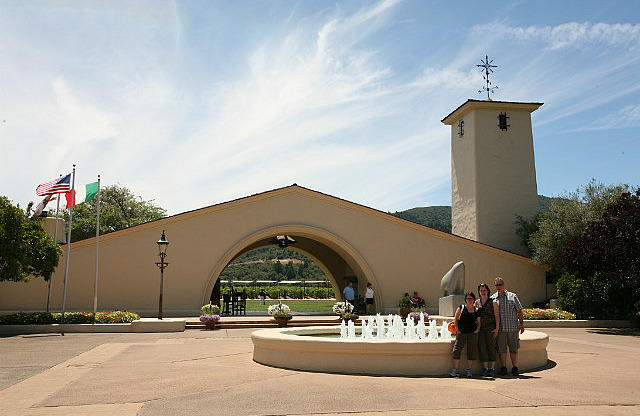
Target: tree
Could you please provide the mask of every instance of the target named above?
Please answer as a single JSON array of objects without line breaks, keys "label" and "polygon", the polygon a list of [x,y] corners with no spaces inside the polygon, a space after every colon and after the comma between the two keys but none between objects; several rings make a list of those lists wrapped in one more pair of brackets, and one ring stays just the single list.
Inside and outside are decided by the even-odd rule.
[{"label": "tree", "polygon": [[48,281],[58,264],[62,251],[44,229],[39,218],[29,218],[27,213],[31,205],[27,208],[27,212],[23,212],[19,206],[13,206],[7,197],[0,196],[0,281],[28,281],[30,276],[41,277]]},{"label": "tree", "polygon": [[564,266],[568,273],[562,277],[558,283],[560,306],[584,317],[608,318],[613,317],[624,317],[632,311],[634,302],[640,301],[640,189],[633,193],[623,193],[617,201],[607,206],[600,221],[591,221],[581,235],[570,240],[563,254]]},{"label": "tree", "polygon": [[[162,218],[166,215],[166,210],[154,204],[153,200],[145,201],[140,197],[135,195],[125,187],[113,185],[102,188],[100,194],[100,235],[105,234]],[[86,203],[74,206],[71,236],[71,242],[96,236],[96,226],[97,201],[95,199]],[[68,222],[68,212],[65,212],[65,218]]]},{"label": "tree", "polygon": [[[591,221],[600,221],[607,206],[617,200],[620,195],[631,188],[627,185],[614,185],[606,186],[593,180],[588,184],[575,192],[553,200],[548,209],[536,218],[536,225],[528,224],[529,230],[536,230],[529,235],[527,245],[531,251],[532,258],[537,264],[548,267],[549,274],[557,278],[566,272],[563,259],[563,253],[569,241],[581,235]],[[525,236],[528,231],[523,229],[523,224],[521,223],[520,233]]]},{"label": "tree", "polygon": [[284,273],[284,269],[280,261],[278,260],[276,260],[273,264],[273,268],[276,274],[281,275]]},{"label": "tree", "polygon": [[284,268],[284,273],[285,275],[287,280],[295,280],[297,275],[295,270],[293,266],[293,261],[288,261],[290,262],[287,262]]}]

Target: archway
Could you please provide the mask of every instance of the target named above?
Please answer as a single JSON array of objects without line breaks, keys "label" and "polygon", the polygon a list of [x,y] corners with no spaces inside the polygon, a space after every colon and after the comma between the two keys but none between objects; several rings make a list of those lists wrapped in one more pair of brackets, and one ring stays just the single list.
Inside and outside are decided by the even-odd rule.
[{"label": "archway", "polygon": [[[335,293],[339,296],[349,280],[354,280],[363,291],[367,282],[371,282],[375,287],[379,287],[371,269],[362,256],[348,242],[333,234],[318,228],[302,225],[282,225],[261,230],[246,236],[228,249],[223,257],[214,265],[203,293],[203,303],[208,303],[212,289],[218,280],[221,273],[233,260],[246,253],[262,247],[273,246],[273,240],[279,235],[288,235],[297,242],[287,247],[303,254],[313,260],[323,271],[328,278]],[[382,295],[376,291],[375,300],[375,305],[383,305]]]}]

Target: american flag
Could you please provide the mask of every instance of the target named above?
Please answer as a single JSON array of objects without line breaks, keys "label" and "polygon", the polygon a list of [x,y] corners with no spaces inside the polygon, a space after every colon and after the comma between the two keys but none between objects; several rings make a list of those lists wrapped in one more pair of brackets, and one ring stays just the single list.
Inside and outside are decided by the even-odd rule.
[{"label": "american flag", "polygon": [[36,192],[38,196],[54,195],[60,193],[66,193],[71,190],[70,183],[71,173],[63,177],[41,184],[36,188]]}]

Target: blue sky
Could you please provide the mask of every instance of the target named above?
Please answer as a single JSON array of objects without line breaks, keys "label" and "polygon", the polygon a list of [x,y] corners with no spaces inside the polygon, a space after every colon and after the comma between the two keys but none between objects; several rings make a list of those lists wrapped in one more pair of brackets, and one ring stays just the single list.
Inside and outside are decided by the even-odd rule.
[{"label": "blue sky", "polygon": [[439,121],[469,98],[481,99],[482,74],[476,66],[486,54],[498,65],[491,80],[499,87],[493,100],[545,103],[532,117],[539,194],[554,196],[573,190],[595,178],[603,183],[640,183],[640,1],[430,1],[426,0],[348,1],[147,1],[121,2],[0,0],[0,193],[24,207],[30,201],[38,202],[35,187],[77,166],[76,184],[83,185],[101,175],[103,185],[120,184],[174,214],[297,183],[306,187],[384,211],[397,211],[419,206],[451,205],[449,128]]}]

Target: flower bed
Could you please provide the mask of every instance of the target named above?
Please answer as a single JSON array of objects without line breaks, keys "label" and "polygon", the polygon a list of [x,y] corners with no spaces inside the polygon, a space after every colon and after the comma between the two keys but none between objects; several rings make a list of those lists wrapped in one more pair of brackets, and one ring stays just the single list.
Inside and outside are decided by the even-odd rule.
[{"label": "flower bed", "polygon": [[[93,313],[79,312],[69,312],[65,313],[65,323],[70,324],[91,324],[96,323],[100,324],[127,323],[140,319],[139,315],[133,312],[121,311],[106,311],[104,312],[97,312],[95,317]],[[0,325],[27,325],[48,324],[61,323],[62,313],[32,312],[34,313],[19,313],[7,315],[0,315]]]},{"label": "flower bed", "polygon": [[563,311],[554,309],[546,309],[535,308],[531,309],[523,309],[523,313],[524,319],[529,320],[567,320],[576,319],[576,315],[570,312]]}]

